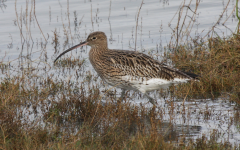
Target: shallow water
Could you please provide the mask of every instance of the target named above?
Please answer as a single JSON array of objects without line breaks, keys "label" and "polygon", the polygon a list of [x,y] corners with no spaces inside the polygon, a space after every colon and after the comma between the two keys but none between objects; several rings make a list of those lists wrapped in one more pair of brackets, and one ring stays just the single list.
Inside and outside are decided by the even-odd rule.
[{"label": "shallow water", "polygon": [[[113,39],[109,42],[109,47],[115,49],[134,49],[135,45],[135,36],[136,18],[141,2],[137,0],[111,1],[105,0],[100,2],[94,1],[90,2],[86,0],[82,1],[71,1],[68,6],[66,1],[46,1],[36,2],[35,10],[39,25],[46,39],[48,38],[47,51],[50,61],[53,54],[53,46],[49,45],[55,29],[59,32],[61,45],[60,49],[61,51],[65,49],[62,45],[66,37],[63,31],[63,24],[69,36],[75,38],[69,41],[70,46],[76,44],[85,39],[90,32],[99,30],[105,32],[108,37]],[[182,2],[177,0],[165,1],[149,0],[151,1],[144,2],[140,11],[138,22],[137,50],[152,49],[156,50],[156,46],[160,49],[167,45],[170,40],[172,32],[172,29],[176,27],[179,7]],[[44,38],[36,22],[36,21],[29,22],[29,15],[26,20],[26,5],[28,8],[28,13],[34,10],[34,8],[29,1],[27,6],[26,1],[7,1],[4,3],[8,6],[2,10],[0,19],[1,21],[0,35],[1,43],[0,42],[1,59],[6,53],[10,60],[14,59],[19,55],[21,48],[21,44],[23,40],[20,36],[19,28],[17,24],[18,21],[20,26],[22,17],[27,25],[22,27],[24,37],[27,42],[32,37],[35,46],[45,39]],[[209,0],[200,3],[195,21],[196,22],[190,34],[193,39],[196,36],[204,37],[206,34],[218,20],[228,1],[213,2]],[[227,13],[223,15],[220,24],[216,27],[216,32],[220,35],[226,36],[231,34],[230,29],[234,31],[236,27],[236,18],[231,16],[230,14],[233,8],[234,1],[231,1],[227,9]],[[228,28],[224,27],[221,23],[225,22],[227,15],[231,17],[225,24]],[[195,3],[191,3],[190,8],[194,11],[195,7]],[[31,51],[36,52],[39,48],[34,47]],[[34,14],[32,15],[30,20],[35,20]],[[189,19],[193,13],[191,12],[186,19]],[[37,58],[38,53],[32,56],[33,58]],[[25,47],[22,53],[27,53]],[[69,7],[69,21],[67,14]],[[75,18],[76,16],[76,27],[74,24]],[[16,16],[16,10],[18,14],[18,20]],[[84,54],[81,54],[85,57],[88,57]],[[74,11],[77,14],[74,16]],[[11,48],[8,47],[12,44]],[[32,43],[31,39],[29,42]],[[184,14],[187,9],[185,9]]]},{"label": "shallow water", "polygon": [[[7,1],[3,3],[8,7],[2,7],[0,18],[1,25],[0,30],[0,59],[4,62],[10,61],[14,67],[6,73],[1,75],[2,78],[15,75],[21,72],[21,65],[24,69],[26,64],[18,65],[20,60],[18,56],[29,56],[23,60],[29,60],[32,66],[36,66],[40,69],[33,72],[43,78],[50,75],[54,78],[60,78],[63,80],[75,82],[77,78],[73,75],[76,71],[76,68],[62,71],[52,67],[54,58],[61,52],[71,46],[77,44],[85,39],[90,32],[95,31],[101,31],[105,32],[109,40],[109,48],[116,49],[135,49],[135,34],[137,17],[141,1],[137,0],[121,0],[116,1],[102,0],[102,2],[85,0],[79,1],[75,0],[68,3],[65,1],[42,1],[36,2],[35,11],[39,27],[32,12],[34,8],[30,1],[27,5],[25,1],[20,0],[16,1]],[[196,100],[192,102],[185,102],[183,107],[183,102],[174,101],[174,105],[178,108],[173,116],[169,113],[169,99],[165,100],[156,95],[156,92],[151,94],[158,99],[159,108],[165,112],[164,120],[168,121],[173,117],[176,125],[184,127],[187,125],[199,128],[197,132],[192,132],[193,136],[199,137],[204,134],[210,136],[212,131],[218,131],[221,135],[221,140],[233,143],[240,143],[240,138],[239,129],[233,124],[229,127],[229,123],[234,114],[235,105],[228,102],[224,102],[224,99],[212,100]],[[173,36],[173,29],[177,26],[178,20],[178,13],[180,6],[185,1],[173,0],[149,0],[144,2],[140,11],[138,20],[137,39],[136,49],[145,53],[151,52],[152,55],[156,55],[158,59],[162,59],[162,55],[170,41],[176,42],[176,37]],[[187,23],[181,31],[189,35],[178,42],[187,44],[190,38],[204,37],[211,30],[213,25],[217,23],[219,16],[224,10],[228,2],[227,0],[215,1],[208,0],[201,2],[196,12],[196,18],[190,18],[194,14],[189,9],[185,22],[194,21],[191,31],[186,29]],[[221,36],[228,36],[235,30],[237,23],[235,13],[231,14],[235,1],[231,0],[221,20],[216,26],[215,31]],[[84,80],[89,73],[85,73],[90,70],[95,78],[96,75],[87,59],[86,66],[82,68],[78,68],[82,75],[78,82]],[[80,59],[88,58],[88,54],[89,46],[67,54],[65,57],[76,54]],[[151,106],[146,99],[138,98],[137,93],[131,97],[133,105],[138,105],[141,103]],[[59,44],[56,52],[52,40],[55,30],[59,36]],[[101,90],[108,89],[109,86],[102,85],[99,78],[91,84],[100,84]],[[212,114],[210,118],[204,118],[204,112],[208,112]],[[194,12],[196,4],[193,1],[189,6]],[[195,119],[188,120],[188,115]],[[187,10],[184,6],[183,15]],[[22,37],[19,26],[22,27]],[[181,17],[180,24],[184,21]],[[185,5],[190,4],[186,0]],[[228,16],[231,17],[225,22]],[[40,70],[46,68],[47,71]],[[31,18],[28,14],[32,14]],[[45,42],[46,37],[47,45]]]}]

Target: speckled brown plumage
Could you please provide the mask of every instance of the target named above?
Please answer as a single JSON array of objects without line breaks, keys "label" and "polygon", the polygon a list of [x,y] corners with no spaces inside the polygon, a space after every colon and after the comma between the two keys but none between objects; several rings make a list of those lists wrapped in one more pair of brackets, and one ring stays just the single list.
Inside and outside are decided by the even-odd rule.
[{"label": "speckled brown plumage", "polygon": [[[98,74],[104,81],[113,86],[119,87],[123,89],[129,89],[138,90],[145,94],[149,91],[153,90],[158,89],[154,83],[150,82],[151,79],[156,79],[157,83],[161,89],[161,84],[167,84],[171,83],[176,79],[180,80],[184,80],[184,79],[188,80],[192,79],[197,76],[193,74],[190,76],[183,72],[177,70],[157,61],[150,57],[145,54],[134,51],[119,50],[109,49],[108,48],[107,38],[104,32],[97,31],[99,32],[94,32],[89,35],[86,41],[79,44],[67,50],[58,56],[55,61],[60,57],[66,53],[80,46],[87,45],[91,46],[91,49],[89,53],[89,58],[92,65]],[[153,99],[147,95],[151,103],[155,104]],[[150,84],[154,84],[154,87],[152,89]]]}]

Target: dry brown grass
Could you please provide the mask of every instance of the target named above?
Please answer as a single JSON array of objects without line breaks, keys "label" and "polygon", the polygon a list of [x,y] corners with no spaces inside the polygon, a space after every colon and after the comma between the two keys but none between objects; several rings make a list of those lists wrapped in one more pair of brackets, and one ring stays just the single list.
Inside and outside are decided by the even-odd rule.
[{"label": "dry brown grass", "polygon": [[211,38],[207,41],[208,45],[196,44],[192,46],[193,50],[191,50],[185,46],[179,46],[177,50],[172,54],[166,54],[168,58],[172,60],[174,65],[178,68],[182,70],[193,72],[200,75],[200,81],[198,82],[186,84],[178,87],[178,92],[175,93],[183,98],[188,92],[190,96],[191,95],[199,96],[207,98],[208,97],[215,98],[220,96],[229,96],[231,101],[232,100],[239,104],[240,103],[240,99],[239,95],[240,91],[240,45],[240,35],[235,35],[232,37],[227,39]]},{"label": "dry brown grass", "polygon": [[[213,130],[209,138],[204,135],[196,139],[191,138],[191,136],[185,137],[186,132],[181,135],[174,128],[174,119],[171,118],[167,123],[163,121],[163,116],[165,112],[160,108],[153,107],[149,109],[143,105],[137,106],[132,105],[128,102],[120,103],[116,97],[106,94],[106,98],[102,98],[103,91],[99,91],[99,86],[97,82],[90,84],[93,79],[91,74],[85,76],[77,75],[76,79],[81,78],[83,80],[75,85],[69,81],[61,80],[61,77],[54,78],[46,72],[47,68],[40,65],[34,68],[29,67],[24,71],[24,64],[33,63],[29,61],[23,63],[22,60],[18,62],[21,69],[15,69],[16,77],[7,71],[12,65],[0,63],[0,67],[2,74],[6,74],[5,78],[1,80],[0,87],[0,149],[150,149],[192,149],[202,150],[211,149],[235,149],[231,143],[219,141],[219,134]],[[189,98],[216,98],[220,96],[224,97],[239,104],[240,92],[240,44],[239,46],[240,35],[235,35],[228,39],[210,38],[206,43],[198,43],[196,40],[187,46],[179,44],[188,39],[196,18],[199,2],[197,0],[195,9],[190,9],[192,0],[188,5],[184,3],[178,12],[178,20],[177,27],[173,29],[173,36],[170,42],[171,46],[175,45],[178,47],[173,54],[166,53],[166,57],[170,59],[177,68],[193,72],[200,75],[200,81],[181,85],[170,89],[173,94],[170,96],[182,99]],[[51,68],[64,74],[66,70],[75,69],[84,67],[84,61],[77,58],[71,59],[68,58],[60,60],[55,64],[55,68]],[[23,44],[30,34],[23,35],[23,22],[16,8],[17,3],[15,3],[16,21],[19,29]],[[54,54],[58,53],[60,46],[59,38],[60,34],[57,29],[53,33],[52,41],[51,43],[54,49]],[[71,32],[69,16],[68,11],[68,26],[63,25],[65,42],[64,47],[68,44],[70,37],[73,38]],[[239,111],[236,111],[233,121],[239,129]],[[191,10],[190,21],[186,20],[188,15],[183,15],[184,9]],[[41,61],[46,51],[46,47],[43,42],[41,56],[38,57]],[[171,100],[171,105],[169,108],[172,114],[176,108]],[[209,35],[214,29],[219,22],[217,22],[212,28],[207,35]],[[35,9],[35,1],[33,2],[34,12],[33,14],[36,20]],[[39,67],[43,69],[35,74],[34,70],[40,70]],[[211,115],[206,110],[206,118]],[[44,64],[50,66],[45,59]],[[39,73],[45,75],[45,77],[40,77]],[[164,96],[169,96],[165,93],[160,93]],[[37,22],[39,30],[42,29]],[[42,32],[41,32],[45,40],[47,40]],[[18,60],[22,59],[22,53]],[[105,99],[106,103],[100,102]],[[220,15],[219,21],[223,15]],[[91,17],[92,25],[93,21]]]},{"label": "dry brown grass", "polygon": [[[99,103],[100,92],[97,86],[92,86],[87,90],[81,84],[78,90],[74,89],[71,84],[67,84],[61,81],[55,80],[48,78],[42,81],[40,90],[36,85],[25,85],[26,78],[16,77],[17,78],[7,79],[1,82],[0,87],[0,98],[1,102],[0,113],[1,126],[0,135],[0,145],[1,149],[150,149],[218,149],[223,147],[227,149],[233,148],[228,142],[222,143],[217,142],[218,138],[216,137],[217,133],[212,133],[212,138],[208,139],[204,136],[196,140],[179,140],[179,135],[174,135],[174,131],[168,133],[166,129],[171,129],[172,124],[168,123],[166,128],[163,128],[164,124],[161,119],[162,109],[150,108],[143,106],[134,106],[129,103],[116,103],[117,99],[111,97],[107,103]],[[32,122],[24,121],[26,118],[24,110],[30,107],[34,110],[28,113],[37,115],[41,112],[42,119],[39,118]]]},{"label": "dry brown grass", "polygon": [[59,60],[55,63],[53,64],[57,67],[68,67],[73,68],[77,67],[81,68],[82,64],[83,65],[85,61],[85,59],[81,60],[76,58],[75,59],[67,58],[65,59]]},{"label": "dry brown grass", "polygon": [[[170,120],[167,124],[161,120],[163,113],[161,108],[152,107],[148,108],[142,105],[138,106],[131,105],[129,102],[122,103],[118,102],[117,96],[108,96],[106,103],[101,102],[102,98],[102,91],[99,91],[98,85],[90,84],[86,87],[84,82],[89,83],[94,78],[85,76],[87,80],[77,85],[47,76],[46,78],[40,78],[37,85],[34,76],[28,76],[32,73],[27,70],[24,74],[2,80],[0,86],[0,146],[1,149],[205,149],[233,149],[234,147],[227,142],[218,142],[219,137],[217,132],[212,132],[210,138],[203,136],[195,140],[190,138],[186,139],[183,135],[178,134]],[[216,98],[220,96],[228,96],[233,101],[239,104],[239,90],[240,84],[239,73],[240,69],[239,36],[235,35],[234,37],[226,39],[219,39],[213,38],[208,40],[208,45],[201,44],[192,46],[193,51],[184,46],[179,46],[176,52],[165,56],[170,58],[175,66],[186,71],[191,71],[201,76],[199,82],[193,82],[175,87],[172,97],[177,97],[181,99],[198,97],[209,98]],[[62,70],[65,68],[83,68],[84,60],[80,61],[77,59],[64,59],[55,64],[56,69]],[[239,124],[239,112],[237,112],[234,117],[235,124]],[[39,116],[33,121],[29,121],[29,115]],[[2,66],[3,71],[9,69],[7,64]],[[170,109],[174,112],[174,104]]]}]

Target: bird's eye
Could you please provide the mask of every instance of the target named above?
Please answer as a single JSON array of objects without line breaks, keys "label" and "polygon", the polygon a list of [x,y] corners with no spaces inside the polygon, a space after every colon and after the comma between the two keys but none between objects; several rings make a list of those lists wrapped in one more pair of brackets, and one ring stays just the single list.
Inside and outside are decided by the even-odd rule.
[{"label": "bird's eye", "polygon": [[92,39],[94,40],[98,38],[94,37]]}]

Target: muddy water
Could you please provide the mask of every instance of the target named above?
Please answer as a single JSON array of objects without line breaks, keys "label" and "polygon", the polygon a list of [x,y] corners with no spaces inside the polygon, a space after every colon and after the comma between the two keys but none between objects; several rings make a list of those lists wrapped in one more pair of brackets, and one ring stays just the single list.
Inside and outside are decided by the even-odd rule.
[{"label": "muddy water", "polygon": [[[189,5],[190,10],[183,6],[183,16],[187,13],[185,23],[182,32],[188,35],[181,43],[184,43],[192,38],[205,37],[215,23],[217,28],[214,30],[221,36],[226,36],[231,35],[231,31],[235,30],[237,23],[236,17],[231,13],[234,7],[235,1],[230,1],[222,19],[217,23],[228,2],[227,0],[215,1],[207,0],[200,3],[197,10],[195,12],[196,3],[187,1],[171,0],[146,0],[139,10],[142,1],[138,0],[102,0],[101,2],[93,0],[86,0],[60,1],[36,1],[34,14],[34,5],[30,2],[19,0],[17,1],[0,1],[1,10],[0,14],[0,60],[5,62],[12,61],[12,64],[19,64],[19,56],[27,56],[32,66],[42,64],[38,67],[43,68],[47,67],[49,71],[43,71],[37,72],[39,76],[43,76],[51,75],[54,77],[75,81],[76,77],[69,75],[75,72],[75,70],[70,70],[65,73],[53,68],[49,68],[53,63],[54,58],[65,49],[82,41],[93,31],[101,31],[105,32],[109,39],[109,48],[118,49],[129,49],[134,50],[136,41],[136,49],[145,53],[152,52],[153,55],[157,54],[160,60],[165,48],[170,41],[176,41],[176,37],[173,36],[173,31],[179,22],[181,26],[184,18],[178,20],[179,10],[182,5]],[[240,143],[240,137],[239,131],[235,125],[228,125],[234,113],[234,105],[224,101],[224,99],[213,100],[196,100],[193,102],[185,102],[184,107],[181,102],[173,102],[177,109],[173,117],[169,112],[170,103],[158,96],[153,91],[152,95],[158,98],[159,108],[165,112],[164,120],[169,121],[170,118],[175,120],[175,124],[179,127],[184,127],[188,125],[192,127],[197,127],[197,131],[190,131],[193,136],[199,137],[205,134],[208,136],[214,131],[218,131],[223,141],[228,141],[232,143]],[[88,58],[88,46],[66,55],[76,55],[80,58]],[[143,103],[151,107],[151,104],[146,104],[148,99],[132,98],[134,106]],[[91,74],[96,75],[87,59],[86,66],[81,70],[86,77],[85,71],[92,70]],[[59,44],[55,50],[53,42],[54,32],[58,34]],[[207,119],[200,115],[207,111],[213,115]],[[9,71],[11,75],[15,75],[20,72],[19,68]],[[192,30],[187,30],[187,23],[191,21],[195,23],[190,26]],[[108,86],[102,86],[101,89],[108,89]],[[185,119],[190,115],[191,120]],[[100,80],[97,80],[95,84],[99,84]],[[1,75],[2,79],[7,76]],[[138,26],[135,24],[138,19]],[[196,14],[194,18],[191,15]]]}]

